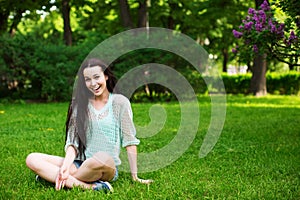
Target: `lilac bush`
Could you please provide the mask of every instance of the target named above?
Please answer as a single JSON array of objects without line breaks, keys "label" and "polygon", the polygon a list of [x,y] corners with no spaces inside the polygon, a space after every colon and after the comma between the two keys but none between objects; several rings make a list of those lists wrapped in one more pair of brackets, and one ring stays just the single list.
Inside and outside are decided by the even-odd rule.
[{"label": "lilac bush", "polygon": [[[289,52],[295,52],[291,54],[293,57],[299,46],[299,38],[292,29],[290,33],[286,33],[291,26],[287,30],[285,23],[280,23],[274,18],[274,14],[270,6],[266,0],[259,6],[261,7],[257,10],[250,8],[248,10],[248,14],[242,22],[238,29],[232,31],[234,37],[242,41],[242,45],[234,47],[231,52],[238,54],[239,53],[240,58],[245,61],[250,61],[255,55],[260,54],[266,53],[271,56],[273,56],[281,61],[285,61],[284,59],[290,55]],[[293,62],[297,62],[297,55]]]}]

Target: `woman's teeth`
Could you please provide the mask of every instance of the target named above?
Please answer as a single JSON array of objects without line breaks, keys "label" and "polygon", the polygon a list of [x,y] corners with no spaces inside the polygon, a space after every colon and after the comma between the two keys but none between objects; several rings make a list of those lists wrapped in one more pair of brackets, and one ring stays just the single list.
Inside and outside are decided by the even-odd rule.
[{"label": "woman's teeth", "polygon": [[98,87],[93,89],[95,91],[99,90],[101,86]]}]

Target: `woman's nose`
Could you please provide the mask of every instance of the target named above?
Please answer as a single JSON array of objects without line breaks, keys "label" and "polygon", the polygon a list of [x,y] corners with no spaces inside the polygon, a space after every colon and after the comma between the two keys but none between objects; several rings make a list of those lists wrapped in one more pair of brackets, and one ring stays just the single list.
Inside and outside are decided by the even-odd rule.
[{"label": "woman's nose", "polygon": [[96,80],[94,79],[91,80],[91,84],[92,86],[96,85]]}]

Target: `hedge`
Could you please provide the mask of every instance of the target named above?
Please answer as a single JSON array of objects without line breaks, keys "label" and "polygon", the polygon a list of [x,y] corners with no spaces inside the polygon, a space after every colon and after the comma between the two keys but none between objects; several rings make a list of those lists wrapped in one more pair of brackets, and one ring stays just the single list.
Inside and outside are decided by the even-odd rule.
[{"label": "hedge", "polygon": [[[267,90],[269,94],[292,95],[300,95],[300,72],[291,71],[293,72],[285,73],[278,73],[274,72],[266,74]],[[222,77],[225,87],[226,93],[233,94],[249,94],[250,83],[252,74],[235,75],[231,75],[223,74]]]},{"label": "hedge", "polygon": [[[39,40],[33,37],[18,37],[13,39],[9,37],[0,37],[0,54],[0,98],[13,99],[29,99],[51,101],[67,101],[71,98],[74,79],[80,64],[88,53],[99,41],[91,39],[84,43],[72,47],[68,47],[63,44],[57,44],[47,43],[47,41]],[[148,54],[152,56],[155,52],[155,61],[163,61],[169,66],[177,66],[176,70],[182,73],[191,85],[197,94],[201,94],[225,92],[229,94],[249,94],[251,74],[230,75],[226,74],[222,74],[222,80],[226,91],[220,91],[220,81],[214,77],[204,76],[188,67],[182,68],[178,68],[178,66],[185,66],[185,63],[165,53],[148,51],[136,54],[130,59],[124,58],[115,63],[114,69],[121,74],[120,70],[129,70],[128,65],[133,67],[140,63],[148,63],[152,60],[147,60],[150,56],[144,56]],[[267,81],[267,90],[270,94],[293,95],[300,95],[300,72],[290,72],[288,73],[269,73],[266,75]],[[159,100],[168,101],[175,98],[172,92],[162,86],[155,84],[149,85],[150,95],[144,92],[144,87],[137,89],[132,99],[135,101],[147,101]],[[137,63],[132,62],[133,58],[137,58]]]}]

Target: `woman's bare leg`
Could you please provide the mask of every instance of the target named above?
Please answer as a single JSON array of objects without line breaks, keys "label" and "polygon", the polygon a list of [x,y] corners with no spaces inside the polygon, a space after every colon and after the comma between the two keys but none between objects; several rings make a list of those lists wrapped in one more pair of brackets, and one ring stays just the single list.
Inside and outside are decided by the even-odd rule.
[{"label": "woman's bare leg", "polygon": [[110,155],[104,152],[98,152],[91,158],[90,158],[83,162],[83,163],[79,169],[75,171],[76,172],[72,175],[79,180],[86,182],[91,182],[99,180],[108,181],[112,180],[115,174],[116,167],[113,159]]},{"label": "woman's bare leg", "polygon": [[[64,158],[57,156],[39,153],[32,153],[27,156],[26,161],[27,166],[33,171],[44,179],[50,182],[55,183],[56,178],[58,174],[61,165],[62,165]],[[92,188],[92,184],[88,184],[84,182],[79,180],[71,175],[70,175],[67,180],[66,179],[65,185],[70,188],[77,186],[87,189],[91,189]],[[70,170],[70,174],[74,174],[77,170],[76,166],[73,163]]]}]

